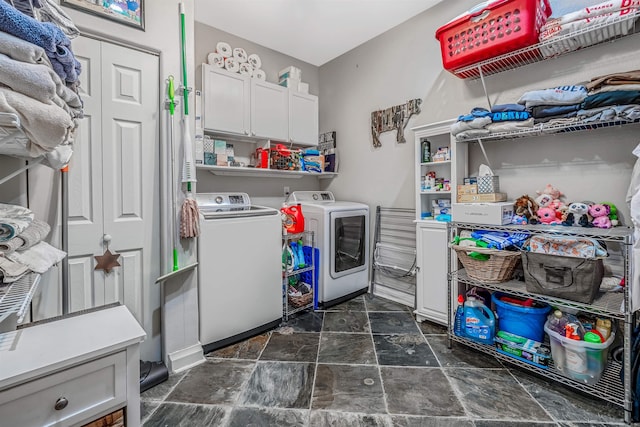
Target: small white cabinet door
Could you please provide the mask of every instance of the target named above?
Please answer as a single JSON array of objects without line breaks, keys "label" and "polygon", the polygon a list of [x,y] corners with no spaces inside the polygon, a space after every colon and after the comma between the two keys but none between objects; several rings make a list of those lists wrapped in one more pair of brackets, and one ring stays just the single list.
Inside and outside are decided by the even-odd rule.
[{"label": "small white cabinet door", "polygon": [[448,248],[446,224],[440,223],[426,225],[422,224],[417,225],[417,261],[419,269],[417,276],[417,304],[415,313],[418,321],[429,320],[443,325],[447,325],[447,254]]},{"label": "small white cabinet door", "polygon": [[257,79],[251,79],[251,135],[254,136],[285,141],[288,139],[288,97],[287,88]]},{"label": "small white cabinet door", "polygon": [[311,145],[318,145],[318,96],[306,94],[289,90],[289,137],[290,141],[300,144]]},{"label": "small white cabinet door", "polygon": [[208,130],[250,135],[250,80],[249,76],[229,72],[207,64],[203,64],[202,88],[203,92],[203,118],[204,128]]}]

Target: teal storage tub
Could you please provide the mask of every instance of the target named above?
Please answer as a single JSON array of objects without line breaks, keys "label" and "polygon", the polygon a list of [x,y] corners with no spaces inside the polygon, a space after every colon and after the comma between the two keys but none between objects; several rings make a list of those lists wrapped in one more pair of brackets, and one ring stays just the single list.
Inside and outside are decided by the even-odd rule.
[{"label": "teal storage tub", "polygon": [[543,307],[526,307],[502,301],[498,298],[509,295],[498,292],[492,294],[492,301],[495,307],[498,319],[498,329],[504,331],[539,342],[543,342],[544,338],[544,325],[547,316],[552,307],[545,303]]}]

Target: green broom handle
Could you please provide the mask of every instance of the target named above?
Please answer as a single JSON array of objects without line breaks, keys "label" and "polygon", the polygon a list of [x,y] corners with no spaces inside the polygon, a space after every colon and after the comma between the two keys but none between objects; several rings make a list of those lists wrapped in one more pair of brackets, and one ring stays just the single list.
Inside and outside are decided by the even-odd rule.
[{"label": "green broom handle", "polygon": [[179,5],[181,21],[181,30],[182,58],[183,78],[184,86],[183,90],[184,106],[184,112],[185,116],[188,115],[188,104],[187,100],[188,96],[187,77],[186,51],[186,46],[185,13],[185,8],[184,3],[181,2]]}]

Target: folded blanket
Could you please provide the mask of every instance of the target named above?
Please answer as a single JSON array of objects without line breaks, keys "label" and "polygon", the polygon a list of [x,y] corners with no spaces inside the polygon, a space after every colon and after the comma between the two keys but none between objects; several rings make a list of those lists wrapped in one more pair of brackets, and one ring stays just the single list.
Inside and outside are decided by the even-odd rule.
[{"label": "folded blanket", "polygon": [[77,82],[81,71],[81,64],[74,56],[70,49],[65,46],[58,46],[57,52],[47,52],[47,54],[54,70],[66,83],[72,83]]},{"label": "folded blanket", "polygon": [[10,283],[14,282],[29,272],[29,268],[26,265],[12,261],[4,257],[0,257],[0,272],[2,276],[2,283]]},{"label": "folded blanket", "polygon": [[526,108],[522,105],[513,103],[508,103],[506,104],[497,104],[492,106],[491,111],[493,113],[497,112],[516,111],[525,111]]},{"label": "folded blanket", "polygon": [[635,84],[640,83],[640,70],[633,70],[626,72],[618,73],[614,73],[606,75],[593,78],[590,82],[585,85],[588,90],[592,90],[604,85],[612,85],[631,84]]},{"label": "folded blanket", "polygon": [[531,113],[534,118],[538,119],[555,116],[566,116],[567,114],[574,113],[581,108],[581,104],[578,104],[558,106],[558,105],[553,106],[545,105],[536,106],[531,109]]},{"label": "folded blanket", "polygon": [[578,110],[574,110],[561,115],[556,115],[540,117],[535,117],[534,120],[535,123],[563,123],[562,120],[572,119],[574,122]]},{"label": "folded blanket", "polygon": [[460,141],[462,140],[466,140],[475,138],[479,138],[487,136],[491,133],[488,129],[482,128],[484,129],[471,129],[464,131],[461,132],[455,135],[456,139]]},{"label": "folded blanket", "polygon": [[71,19],[58,4],[51,0],[43,0],[37,5],[33,2],[35,7],[34,11],[36,19],[42,22],[50,22],[57,25],[70,39],[72,39],[80,35],[80,32]]},{"label": "folded blanket", "polygon": [[51,75],[57,76],[53,70],[45,65],[37,64],[33,64],[17,61],[5,55],[0,53],[0,83],[14,90],[30,97],[44,103],[48,103],[56,94],[56,85]]},{"label": "folded blanket", "polygon": [[450,131],[452,135],[456,135],[462,132],[467,131],[473,129],[481,129],[492,122],[490,116],[485,116],[483,117],[479,117],[471,121],[458,121],[451,125]]},{"label": "folded blanket", "polygon": [[32,247],[24,251],[10,253],[6,255],[6,258],[12,261],[25,265],[31,270],[37,273],[43,273],[50,269],[54,265],[61,261],[65,258],[66,253],[54,247],[43,241],[42,241]]},{"label": "folded blanket", "polygon": [[602,121],[614,121],[618,120],[623,121],[634,121],[640,119],[640,105],[631,104],[633,105],[608,106],[581,110],[577,112],[577,116],[580,121],[587,123]]},{"label": "folded blanket", "polygon": [[9,240],[19,234],[31,224],[34,218],[34,214],[27,208],[17,205],[0,203],[0,242]]},{"label": "folded blanket", "polygon": [[613,91],[609,92],[605,92],[587,96],[581,104],[582,109],[586,110],[601,107],[619,105],[640,104],[640,91]]},{"label": "folded blanket", "polygon": [[5,32],[0,31],[0,53],[4,54],[17,61],[25,62],[35,64],[41,64],[50,65],[49,60],[43,48],[35,45]]},{"label": "folded blanket", "polygon": [[622,84],[614,84],[608,85],[608,84],[600,86],[594,89],[589,91],[589,95],[594,95],[598,93],[615,91],[619,90],[632,91],[640,91],[640,80],[636,83]]},{"label": "folded blanket", "polygon": [[56,146],[67,143],[72,139],[76,128],[76,124],[65,110],[56,105],[43,103],[5,87],[0,87],[0,112],[15,113],[19,118],[24,131],[30,142],[27,147],[30,156],[36,157],[53,150]]},{"label": "folded blanket", "polygon": [[486,129],[491,133],[497,133],[515,131],[532,128],[534,125],[534,121],[533,117],[523,121],[508,121],[496,123],[492,123],[487,125]]},{"label": "folded blanket", "polygon": [[544,105],[568,105],[577,104],[583,101],[587,95],[587,89],[581,85],[572,85],[546,89],[530,91],[523,94],[517,102],[524,105],[529,109],[535,106]]},{"label": "folded blanket", "polygon": [[48,52],[55,52],[58,45],[69,46],[70,42],[63,32],[54,24],[49,22],[40,22],[35,19],[23,14],[4,1],[0,1],[0,30],[13,35],[33,44],[41,47]]}]

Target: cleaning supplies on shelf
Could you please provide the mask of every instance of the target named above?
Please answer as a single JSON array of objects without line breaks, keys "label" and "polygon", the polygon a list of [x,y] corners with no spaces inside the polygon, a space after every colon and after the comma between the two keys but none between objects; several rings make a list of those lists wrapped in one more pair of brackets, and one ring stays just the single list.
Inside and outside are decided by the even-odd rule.
[{"label": "cleaning supplies on shelf", "polygon": [[454,328],[454,334],[457,336],[463,336],[463,331],[462,327],[464,316],[464,310],[463,306],[464,302],[464,297],[460,294],[458,297],[458,305],[455,313]]},{"label": "cleaning supplies on shelf", "polygon": [[520,247],[529,237],[529,233],[514,233],[482,230],[478,230],[471,233],[472,237],[483,241],[487,243],[489,248],[502,250],[510,246]]},{"label": "cleaning supplies on shelf", "polygon": [[303,232],[305,227],[304,224],[304,217],[302,213],[302,209],[300,204],[290,206],[284,206],[280,209],[282,214],[283,226],[287,233],[295,234]]},{"label": "cleaning supplies on shelf", "polygon": [[489,308],[475,298],[469,297],[465,303],[463,311],[464,315],[464,335],[468,338],[479,343],[492,345],[494,343],[495,329],[495,316]]}]

